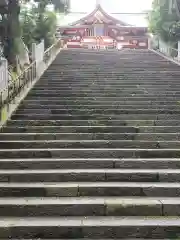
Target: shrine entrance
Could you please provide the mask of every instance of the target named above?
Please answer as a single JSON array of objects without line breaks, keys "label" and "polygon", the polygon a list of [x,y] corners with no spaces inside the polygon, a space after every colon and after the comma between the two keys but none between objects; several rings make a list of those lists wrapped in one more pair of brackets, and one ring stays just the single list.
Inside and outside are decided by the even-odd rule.
[{"label": "shrine entrance", "polygon": [[94,24],[94,36],[96,37],[101,36],[105,36],[105,30],[104,32],[105,27],[104,24]]},{"label": "shrine entrance", "polygon": [[100,48],[107,49],[112,48],[123,48],[144,49],[148,49],[148,42],[147,27],[137,27],[126,23],[109,15],[104,11],[100,5],[97,5],[94,11],[88,15],[82,18],[77,21],[73,22],[68,26],[61,27],[60,30],[62,32],[61,36],[65,39],[68,48]]}]

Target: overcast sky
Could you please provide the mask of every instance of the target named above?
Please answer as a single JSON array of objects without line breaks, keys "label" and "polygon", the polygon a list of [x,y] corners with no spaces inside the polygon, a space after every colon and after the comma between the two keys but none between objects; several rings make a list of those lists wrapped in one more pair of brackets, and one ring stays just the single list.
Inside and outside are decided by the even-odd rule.
[{"label": "overcast sky", "polygon": [[[152,0],[100,0],[102,6],[106,11],[111,12],[140,12],[151,8]],[[81,11],[85,12],[89,12],[93,10],[96,2],[96,0],[71,0],[71,11],[79,12]]]}]

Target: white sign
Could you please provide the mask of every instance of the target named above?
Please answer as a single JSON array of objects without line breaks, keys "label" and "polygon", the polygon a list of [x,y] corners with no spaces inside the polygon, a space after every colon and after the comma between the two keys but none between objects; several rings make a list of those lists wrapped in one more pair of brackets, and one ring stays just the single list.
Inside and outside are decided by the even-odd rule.
[{"label": "white sign", "polygon": [[147,45],[145,42],[141,42],[140,41],[139,46],[144,47]]}]

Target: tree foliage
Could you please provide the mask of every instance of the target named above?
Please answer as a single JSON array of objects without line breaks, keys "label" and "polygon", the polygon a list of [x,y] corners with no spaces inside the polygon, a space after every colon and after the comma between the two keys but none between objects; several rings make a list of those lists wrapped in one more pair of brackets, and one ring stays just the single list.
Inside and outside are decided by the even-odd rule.
[{"label": "tree foliage", "polygon": [[7,0],[8,6],[7,5],[8,13],[1,23],[1,31],[0,33],[1,37],[1,41],[4,47],[4,54],[7,59],[11,65],[16,65],[16,57],[18,54],[20,46],[20,39],[23,38],[23,40],[29,49],[33,41],[38,42],[44,39],[46,47],[50,46],[53,42],[55,37],[56,25],[56,14],[52,12],[47,11],[46,6],[51,2],[55,4],[55,8],[64,11],[64,6],[63,1],[57,0],[35,0],[38,4],[38,6],[31,9],[22,9],[22,3],[24,4],[29,2],[29,0]]},{"label": "tree foliage", "polygon": [[[153,9],[150,14],[149,19],[149,25],[150,31],[154,34],[158,35],[161,39],[167,42],[177,42],[180,38],[180,19],[178,15],[178,11],[177,6],[176,4],[172,5],[175,6],[171,9],[169,9],[173,6],[169,4],[172,3],[171,0],[154,0],[153,3]],[[173,0],[175,4],[177,2],[174,0]]]},{"label": "tree foliage", "polygon": [[20,16],[21,22],[22,36],[25,43],[28,47],[30,49],[33,42],[39,43],[43,38],[45,42],[45,47],[48,47],[53,44],[53,43],[55,39],[56,26],[57,24],[56,13],[46,10],[46,6],[39,5],[38,7],[35,7],[27,10],[27,9],[22,10]]}]

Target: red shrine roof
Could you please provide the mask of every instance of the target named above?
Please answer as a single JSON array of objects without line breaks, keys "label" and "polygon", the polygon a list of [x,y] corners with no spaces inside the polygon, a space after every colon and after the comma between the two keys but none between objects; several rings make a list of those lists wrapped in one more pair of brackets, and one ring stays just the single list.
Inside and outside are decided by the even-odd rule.
[{"label": "red shrine roof", "polygon": [[111,16],[104,11],[100,4],[98,4],[93,12],[92,12],[86,16],[80,19],[79,20],[72,23],[71,22],[71,26],[82,25],[86,24],[90,25],[96,23],[114,24],[119,24],[117,25],[125,26],[130,25],[126,23]]},{"label": "red shrine roof", "polygon": [[70,13],[67,15],[60,18],[59,17],[59,22],[58,26],[61,27],[70,27],[74,26],[78,27],[86,25],[86,26],[91,25],[95,23],[104,23],[109,25],[113,25],[119,27],[147,27],[148,25],[146,18],[147,18],[147,14],[135,14],[137,13],[131,14],[122,14],[124,13],[118,14],[109,14],[106,12],[104,10],[101,6],[102,5],[97,5],[94,11],[89,14],[75,13]]}]

